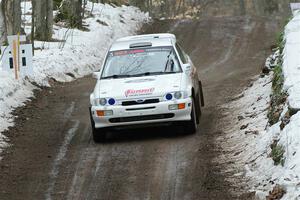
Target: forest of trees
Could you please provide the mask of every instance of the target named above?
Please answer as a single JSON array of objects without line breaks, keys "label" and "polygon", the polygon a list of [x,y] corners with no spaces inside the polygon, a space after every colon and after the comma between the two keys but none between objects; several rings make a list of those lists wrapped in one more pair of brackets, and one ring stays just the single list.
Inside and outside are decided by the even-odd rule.
[{"label": "forest of trees", "polygon": [[[82,0],[31,0],[32,6],[32,30],[34,30],[34,36],[36,39],[46,41],[51,40],[53,23],[54,19],[53,12],[54,9],[59,9],[59,16],[62,17],[58,20],[64,20],[68,22],[70,26],[80,28],[82,24],[83,12],[83,3],[87,3]],[[21,28],[21,5],[20,7],[21,0],[3,0],[1,3],[2,16],[3,15],[6,34],[10,35],[13,34],[22,33],[23,31]]]},{"label": "forest of trees", "polygon": [[[224,13],[219,9],[220,5],[224,4],[224,6],[229,5],[227,0],[26,0],[27,2],[31,2],[33,6],[32,12],[31,35],[27,37],[32,41],[36,40],[45,41],[51,41],[52,35],[53,23],[63,21],[65,25],[71,28],[75,28],[84,29],[83,24],[83,20],[87,1],[94,3],[110,3],[118,6],[122,4],[136,6],[144,11],[148,11],[152,17],[165,17],[169,18],[191,16],[201,16],[201,11],[206,10],[204,13],[227,15],[232,13],[239,14],[244,14],[250,10],[255,10],[263,13],[266,12],[276,12],[281,5],[274,0],[234,0],[236,3],[236,7],[231,7],[225,10],[230,10],[230,13]],[[21,1],[26,1],[24,0],[1,0],[0,11],[0,43],[5,43],[7,35],[23,34],[22,21]],[[53,10],[57,10],[56,16],[53,16]],[[285,4],[288,4],[292,0],[286,0]],[[241,12],[242,9],[245,13],[234,13],[237,12]],[[253,6],[257,6],[256,7],[252,9]]]},{"label": "forest of trees", "polygon": [[[84,16],[84,10],[87,0],[31,0],[32,6],[32,24],[31,22],[32,29],[31,40],[51,41],[52,35],[53,23],[60,21],[65,21],[68,26],[74,28],[82,28],[82,20]],[[1,0],[0,19],[0,32],[1,37],[0,39],[2,44],[5,43],[7,35],[24,34],[24,30],[22,28],[22,21],[21,0]],[[58,10],[58,14],[54,18],[53,14],[53,10]],[[95,0],[92,2],[103,2],[101,1]]]},{"label": "forest of trees", "polygon": [[[82,21],[84,17],[85,7],[87,1],[95,3],[109,3],[117,5],[126,4],[136,6],[142,9],[142,10],[151,12],[154,7],[159,7],[159,12],[168,14],[170,9],[178,11],[184,4],[185,0],[175,0],[176,4],[171,3],[172,0],[29,0],[32,4],[32,20],[31,27],[32,25],[30,40],[50,41],[52,38],[52,30],[54,22],[65,21],[68,26],[74,28],[82,28]],[[0,32],[1,37],[0,40],[2,44],[5,43],[7,35],[24,34],[24,30],[22,28],[22,17],[21,2],[26,0],[1,0],[0,19]],[[58,10],[58,14],[54,17],[53,14],[53,10]]]}]

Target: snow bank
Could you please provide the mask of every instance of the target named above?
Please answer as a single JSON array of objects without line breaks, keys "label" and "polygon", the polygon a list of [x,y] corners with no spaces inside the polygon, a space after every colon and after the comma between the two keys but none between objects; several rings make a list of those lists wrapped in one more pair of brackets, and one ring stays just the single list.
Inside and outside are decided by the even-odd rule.
[{"label": "snow bank", "polygon": [[289,95],[288,99],[290,108],[297,110],[300,110],[300,54],[300,10],[294,14],[294,18],[288,23],[285,29],[285,37],[286,43],[283,54],[284,54],[283,71],[285,79],[284,88],[288,91]]},{"label": "snow bank", "polygon": [[242,174],[246,174],[247,181],[250,190],[262,190],[265,192],[269,191],[270,187],[264,187],[262,186],[272,172],[268,173],[274,166],[271,158],[268,158],[268,148],[272,142],[273,135],[269,134],[266,129],[268,122],[267,114],[270,100],[270,95],[272,91],[272,75],[262,78],[257,77],[252,86],[244,91],[239,97],[238,100],[234,101],[229,104],[224,106],[224,108],[227,112],[224,124],[227,125],[224,130],[227,134],[219,138],[218,140],[223,148],[228,152],[232,152],[232,155],[229,155],[228,160],[232,160],[233,165],[227,167],[230,169],[234,169],[238,168],[236,175]]},{"label": "snow bank", "polygon": [[[34,74],[28,79],[15,80],[13,74],[4,71],[0,68],[0,148],[7,145],[5,136],[1,134],[4,130],[13,125],[13,117],[10,112],[15,108],[23,105],[26,100],[33,96],[33,90],[36,88],[29,82],[35,82],[41,86],[49,86],[49,79],[52,78],[58,81],[64,82],[71,81],[77,78],[87,75],[96,70],[100,69],[105,54],[111,43],[118,38],[129,35],[133,35],[148,18],[147,14],[143,13],[137,8],[129,6],[124,6],[115,8],[107,4],[95,4],[93,10],[93,17],[86,18],[84,21],[90,31],[82,31],[75,29],[62,28],[59,24],[54,25],[54,31],[53,38],[59,40],[66,40],[66,42],[36,42],[35,47],[41,48],[42,50],[35,51],[35,55],[33,60],[34,70]],[[27,14],[23,16],[27,25],[31,20],[31,15],[27,13],[31,12],[31,4],[28,2],[22,2],[23,11]],[[25,26],[26,34],[30,33],[30,26]],[[87,10],[92,10],[92,4],[88,2]]]},{"label": "snow bank", "polygon": [[[282,198],[283,200],[300,199],[300,111],[292,116],[286,126],[282,126],[282,120],[289,115],[289,108],[296,110],[300,110],[300,16],[300,12],[296,12],[294,17],[285,28],[285,33],[286,43],[283,55],[284,88],[288,91],[289,96],[278,123],[272,126],[268,125],[267,113],[270,102],[272,75],[261,78],[254,82],[253,86],[247,89],[243,94],[241,98],[233,102],[227,107],[228,111],[228,126],[226,131],[228,134],[226,139],[220,137],[220,142],[225,141],[222,146],[227,150],[232,150],[233,154],[231,158],[234,162],[234,167],[239,166],[249,180],[248,185],[251,191],[255,191],[257,199],[265,199],[277,184],[287,192]],[[274,150],[274,146],[282,148],[282,164],[275,165],[272,155],[272,147]],[[240,116],[237,118],[232,118],[232,116]]]},{"label": "snow bank", "polygon": [[[233,161],[233,165],[228,168],[240,168],[245,175],[248,181],[249,191],[255,191],[257,199],[265,199],[269,193],[277,184],[283,187],[287,192],[282,199],[287,200],[300,198],[300,131],[300,112],[291,117],[289,124],[285,126],[283,130],[280,129],[280,122],[270,127],[268,125],[268,121],[267,114],[270,101],[272,75],[260,79],[254,82],[253,86],[247,89],[239,99],[226,106],[228,112],[226,125],[228,125],[226,130],[227,136],[218,139],[225,150],[229,152],[233,152],[229,159]],[[278,145],[284,146],[284,165],[275,165],[271,155],[271,146],[274,141],[278,141]],[[281,117],[283,117],[288,110],[287,104]],[[238,171],[237,176],[242,172]]]}]

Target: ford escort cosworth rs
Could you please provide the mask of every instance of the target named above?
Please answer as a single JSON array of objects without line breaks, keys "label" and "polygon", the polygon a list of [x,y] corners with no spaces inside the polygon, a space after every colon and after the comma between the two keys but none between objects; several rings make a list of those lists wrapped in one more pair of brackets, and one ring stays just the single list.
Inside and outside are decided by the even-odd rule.
[{"label": "ford escort cosworth rs", "polygon": [[105,140],[107,131],[112,128],[124,127],[133,125],[181,122],[175,124],[180,124],[185,127],[186,133],[194,133],[196,132],[201,114],[201,108],[204,104],[201,82],[198,77],[197,71],[188,55],[182,49],[177,42],[174,34],[149,34],[122,38],[113,43],[108,52],[104,63],[100,71],[93,73],[93,77],[97,79],[97,82],[93,92],[90,96],[90,117],[92,126],[93,140],[97,142]]}]

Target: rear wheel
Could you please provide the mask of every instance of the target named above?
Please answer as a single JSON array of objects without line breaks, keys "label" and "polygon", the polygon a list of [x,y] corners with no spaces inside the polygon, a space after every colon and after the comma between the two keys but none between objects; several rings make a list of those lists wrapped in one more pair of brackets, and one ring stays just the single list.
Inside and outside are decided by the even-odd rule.
[{"label": "rear wheel", "polygon": [[198,125],[200,123],[200,119],[202,114],[201,109],[201,105],[200,101],[201,103],[200,95],[198,95],[197,98],[197,102],[195,102],[196,113],[196,117],[197,123]]},{"label": "rear wheel", "polygon": [[205,106],[204,99],[203,89],[201,81],[199,81],[199,88],[200,92],[199,90],[200,94],[201,102],[200,107],[204,107]]},{"label": "rear wheel", "polygon": [[197,119],[196,106],[194,98],[192,100],[192,107],[191,116],[191,120],[187,122],[187,132],[188,134],[192,134],[196,133],[198,126]]}]

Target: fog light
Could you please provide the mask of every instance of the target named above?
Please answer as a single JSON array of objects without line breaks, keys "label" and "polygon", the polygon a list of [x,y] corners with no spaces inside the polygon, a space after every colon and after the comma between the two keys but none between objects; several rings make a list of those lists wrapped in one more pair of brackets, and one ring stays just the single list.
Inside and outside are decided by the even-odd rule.
[{"label": "fog light", "polygon": [[113,111],[111,110],[106,110],[108,111],[104,111],[104,115],[106,116],[110,116],[113,115]]},{"label": "fog light", "polygon": [[111,110],[98,110],[96,111],[97,115],[98,116],[100,117],[105,116],[109,116],[113,115],[113,111]]},{"label": "fog light", "polygon": [[178,110],[178,105],[176,104],[171,104],[173,105],[169,105],[169,110]]},{"label": "fog light", "polygon": [[185,109],[185,103],[180,103],[182,104],[175,104],[169,105],[169,110],[180,110]]}]

